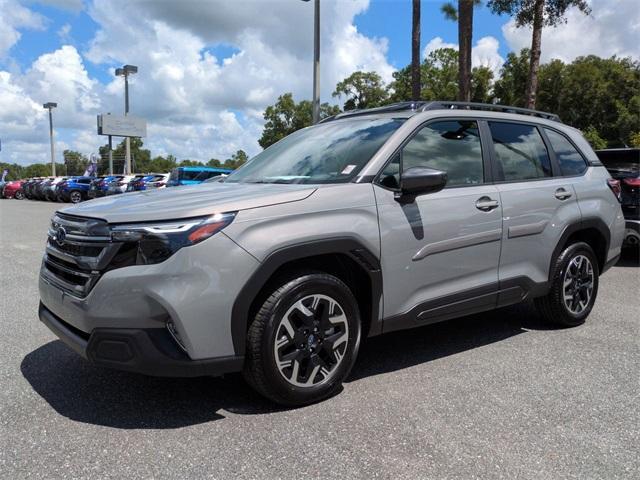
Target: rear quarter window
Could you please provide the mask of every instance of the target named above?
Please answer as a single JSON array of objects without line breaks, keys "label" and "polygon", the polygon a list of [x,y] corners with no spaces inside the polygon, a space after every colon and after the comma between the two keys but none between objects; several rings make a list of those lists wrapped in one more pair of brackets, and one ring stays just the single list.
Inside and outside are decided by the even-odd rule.
[{"label": "rear quarter window", "polygon": [[571,143],[565,136],[553,130],[545,129],[545,132],[555,154],[563,176],[569,176],[580,175],[586,170],[587,166],[585,159],[582,155]]}]

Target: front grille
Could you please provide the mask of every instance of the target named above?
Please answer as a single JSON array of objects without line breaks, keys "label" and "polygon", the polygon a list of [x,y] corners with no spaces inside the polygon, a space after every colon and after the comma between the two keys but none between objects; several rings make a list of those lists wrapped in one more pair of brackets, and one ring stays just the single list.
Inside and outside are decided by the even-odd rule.
[{"label": "front grille", "polygon": [[45,254],[41,274],[44,279],[66,292],[76,297],[83,298],[88,294],[99,279],[109,268],[112,260],[117,253],[122,244],[111,241],[108,223],[102,220],[78,217],[57,213],[52,219],[48,234]]}]

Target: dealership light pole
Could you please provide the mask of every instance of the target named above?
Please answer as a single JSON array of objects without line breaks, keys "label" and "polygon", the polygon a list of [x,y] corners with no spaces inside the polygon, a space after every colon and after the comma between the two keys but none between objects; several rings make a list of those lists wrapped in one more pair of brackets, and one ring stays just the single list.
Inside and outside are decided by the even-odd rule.
[{"label": "dealership light pole", "polygon": [[52,109],[57,108],[57,103],[51,102],[43,104],[43,108],[48,109],[49,121],[50,144],[51,156],[51,160],[52,176],[56,176],[55,158],[54,141],[53,125],[52,114]]},{"label": "dealership light pole", "polygon": [[[314,57],[313,80],[313,91],[312,114],[313,123],[315,124],[319,122],[320,118],[320,50],[320,0],[314,0]],[[310,0],[302,0],[307,2]]]},{"label": "dealership light pole", "polygon": [[[138,72],[138,67],[131,65],[125,65],[121,68],[117,68],[115,71],[115,76],[123,76],[125,81],[125,117],[129,112],[129,92],[128,79],[129,75],[134,74]],[[125,174],[131,174],[131,161],[130,142],[130,138],[126,136],[125,141]]]}]

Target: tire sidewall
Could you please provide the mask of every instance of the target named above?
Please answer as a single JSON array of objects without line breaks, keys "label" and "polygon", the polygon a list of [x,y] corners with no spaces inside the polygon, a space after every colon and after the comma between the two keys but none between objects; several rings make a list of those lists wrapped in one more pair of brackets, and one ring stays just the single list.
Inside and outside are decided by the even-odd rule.
[{"label": "tire sidewall", "polygon": [[[270,312],[265,332],[262,339],[261,352],[264,363],[263,367],[266,378],[269,383],[285,400],[289,400],[295,403],[306,404],[321,400],[335,392],[349,373],[355,361],[360,344],[361,330],[360,316],[356,300],[346,285],[333,277],[321,274],[309,274],[291,281],[285,285],[285,290]],[[347,317],[349,336],[344,358],[336,371],[328,382],[319,385],[308,387],[300,387],[293,385],[284,379],[277,367],[274,349],[278,325],[282,317],[293,304],[303,298],[313,294],[324,294],[334,299],[339,303]]]},{"label": "tire sidewall", "polygon": [[[72,191],[69,196],[71,203],[80,203],[82,200],[82,194],[78,191]],[[74,201],[74,194],[77,194],[79,198],[77,201]]]},{"label": "tire sidewall", "polygon": [[[556,276],[556,287],[558,290],[556,297],[560,307],[565,315],[567,323],[578,325],[584,322],[589,315],[595,303],[598,291],[599,283],[599,268],[597,259],[594,252],[588,244],[580,242],[572,245],[563,251],[560,258],[560,268]],[[564,303],[564,287],[563,283],[565,274],[572,259],[579,255],[582,255],[588,258],[592,266],[594,275],[593,290],[588,306],[583,312],[576,314],[570,311]]]}]

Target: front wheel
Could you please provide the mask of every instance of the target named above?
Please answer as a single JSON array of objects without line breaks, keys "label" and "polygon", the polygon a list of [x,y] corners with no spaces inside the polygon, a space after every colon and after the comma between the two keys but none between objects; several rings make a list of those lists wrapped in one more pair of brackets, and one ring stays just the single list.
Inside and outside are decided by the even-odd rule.
[{"label": "front wheel", "polygon": [[554,265],[551,289],[546,296],[536,299],[536,306],[543,317],[550,323],[568,327],[580,325],[584,322],[592,310],[598,292],[599,271],[597,259],[591,247],[582,241],[566,247],[557,258]]},{"label": "front wheel", "polygon": [[309,272],[290,276],[282,280],[264,301],[249,328],[247,336],[247,348],[244,375],[249,384],[264,396],[280,404],[291,406],[301,406],[319,401],[336,393],[353,366],[359,348],[361,332],[360,316],[357,302],[347,285],[334,276],[318,272]]},{"label": "front wheel", "polygon": [[15,196],[14,198],[18,200],[23,200],[25,197],[24,193],[22,190],[18,190],[17,192],[16,190]]},{"label": "front wheel", "polygon": [[82,200],[82,195],[80,191],[72,191],[70,194],[70,201],[75,204],[81,202]]}]

